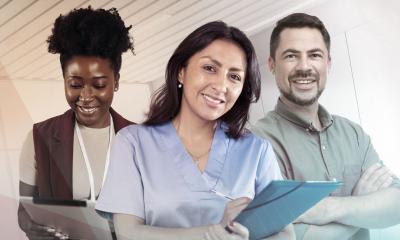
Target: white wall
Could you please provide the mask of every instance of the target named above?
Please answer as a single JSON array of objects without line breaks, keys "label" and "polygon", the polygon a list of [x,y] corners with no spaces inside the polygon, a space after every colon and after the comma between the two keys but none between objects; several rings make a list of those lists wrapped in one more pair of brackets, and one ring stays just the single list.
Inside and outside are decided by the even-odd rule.
[{"label": "white wall", "polygon": [[[319,101],[332,113],[344,116],[362,125],[365,131],[371,136],[373,143],[381,158],[396,174],[400,176],[400,163],[397,150],[399,144],[400,126],[397,122],[400,116],[400,100],[396,99],[400,86],[398,60],[400,53],[400,33],[398,26],[400,26],[400,1],[358,0],[331,0],[322,5],[306,11],[307,13],[318,16],[325,24],[331,35],[332,41],[331,51],[332,57],[332,68],[328,78],[327,88]],[[279,94],[272,75],[267,71],[266,60],[269,53],[269,39],[272,27],[251,37],[257,51],[262,71],[262,100],[252,107],[251,122],[253,123],[260,118],[267,112],[273,109]],[[400,239],[400,225],[383,230],[375,230],[371,232],[372,239]]]},{"label": "white wall", "polygon": [[[0,239],[22,239],[23,234],[21,234],[18,225],[16,212],[17,212],[18,203],[16,200],[18,193],[18,158],[20,151],[20,145],[24,138],[29,127],[30,117],[26,110],[23,110],[23,104],[14,87],[11,81],[7,80],[0,80],[0,203],[2,214],[0,218]],[[2,68],[0,63],[0,74],[3,73]]]},{"label": "white wall", "polygon": [[134,122],[139,123],[145,119],[145,115],[148,111],[148,106],[149,108],[151,90],[150,89],[149,84],[128,84],[120,83],[119,91],[115,93],[113,103],[112,105],[115,110],[128,119]]}]

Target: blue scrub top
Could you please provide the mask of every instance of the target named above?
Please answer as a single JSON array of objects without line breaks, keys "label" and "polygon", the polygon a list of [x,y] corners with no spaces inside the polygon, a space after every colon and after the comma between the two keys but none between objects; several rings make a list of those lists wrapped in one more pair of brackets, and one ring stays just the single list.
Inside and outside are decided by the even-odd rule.
[{"label": "blue scrub top", "polygon": [[225,205],[229,200],[212,192],[214,190],[232,198],[247,197],[252,198],[273,180],[282,179],[280,171],[271,144],[265,140],[257,137],[251,133],[237,139],[229,138],[224,131],[225,125],[219,123],[215,132],[207,164],[203,173],[200,172],[183,145],[171,121],[161,125],[154,126],[132,125],[120,130],[114,140],[111,151],[110,164],[104,185],[95,209],[106,212],[131,214],[143,219],[146,225],[162,227],[174,227],[178,228],[202,226],[219,223],[223,216]]}]

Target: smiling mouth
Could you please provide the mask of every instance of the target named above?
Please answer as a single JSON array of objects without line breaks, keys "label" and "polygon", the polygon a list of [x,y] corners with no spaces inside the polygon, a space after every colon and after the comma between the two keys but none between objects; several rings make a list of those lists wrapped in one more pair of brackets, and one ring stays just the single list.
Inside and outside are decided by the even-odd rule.
[{"label": "smiling mouth", "polygon": [[308,84],[312,83],[316,81],[315,79],[296,79],[291,81],[294,83],[299,84]]},{"label": "smiling mouth", "polygon": [[225,101],[218,98],[213,97],[209,95],[203,93],[201,94],[206,100],[207,101],[211,103],[211,104],[216,105],[220,104],[225,103]]},{"label": "smiling mouth", "polygon": [[98,110],[99,107],[87,107],[79,106],[77,107],[79,111],[85,114],[92,114],[97,110]]}]

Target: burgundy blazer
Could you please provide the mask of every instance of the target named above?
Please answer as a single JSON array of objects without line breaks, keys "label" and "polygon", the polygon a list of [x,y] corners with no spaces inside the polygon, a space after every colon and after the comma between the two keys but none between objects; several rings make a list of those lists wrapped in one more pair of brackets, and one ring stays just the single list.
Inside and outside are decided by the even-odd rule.
[{"label": "burgundy blazer", "polygon": [[[67,200],[73,200],[72,174],[73,164],[73,139],[74,135],[75,115],[71,109],[62,114],[33,125],[33,133],[35,156],[37,171],[36,184],[38,188],[38,197],[43,198],[49,198]],[[110,112],[116,133],[122,128],[134,123],[127,120],[110,108]]]}]

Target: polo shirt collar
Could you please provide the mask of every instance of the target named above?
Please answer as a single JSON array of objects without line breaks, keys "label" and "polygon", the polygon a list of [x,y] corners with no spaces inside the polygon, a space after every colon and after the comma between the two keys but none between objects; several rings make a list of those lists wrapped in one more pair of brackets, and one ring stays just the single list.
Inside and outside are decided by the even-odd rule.
[{"label": "polo shirt collar", "polygon": [[[291,111],[288,106],[283,103],[279,98],[276,106],[275,110],[279,115],[289,121],[306,129],[317,131],[313,125],[311,120],[300,116]],[[332,125],[333,121],[332,117],[329,113],[323,106],[319,104],[318,109],[318,115],[322,125],[322,130],[324,130]]]}]

